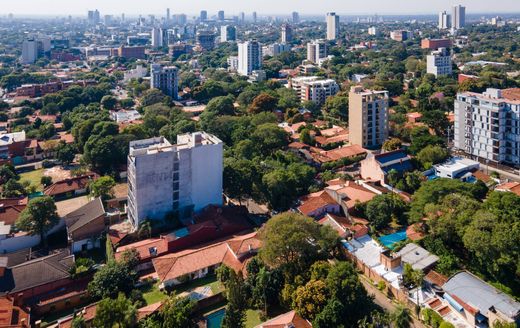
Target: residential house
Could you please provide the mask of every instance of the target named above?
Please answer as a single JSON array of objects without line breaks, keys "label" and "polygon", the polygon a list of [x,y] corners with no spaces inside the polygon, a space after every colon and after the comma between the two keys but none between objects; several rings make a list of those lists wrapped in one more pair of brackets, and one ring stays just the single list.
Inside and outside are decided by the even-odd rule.
[{"label": "residential house", "polygon": [[491,327],[498,321],[520,324],[520,303],[508,295],[492,286],[469,272],[465,271],[461,271],[450,277],[442,287],[444,293],[442,302],[449,306],[453,314],[461,318],[472,326],[483,326],[488,325]]},{"label": "residential house", "polygon": [[139,254],[140,259],[140,263],[137,268],[137,271],[146,270],[152,267],[152,259],[172,252],[176,252],[208,242],[228,237],[234,234],[251,229],[251,225],[247,222],[247,209],[244,207],[223,207],[209,206],[194,217],[195,223],[194,223],[168,234],[162,235],[157,238],[150,238],[126,245],[118,247],[115,253],[116,260],[122,256],[123,252],[129,249],[136,249]]},{"label": "residential house", "polygon": [[98,197],[88,203],[87,204],[68,214],[63,218],[65,222],[69,242],[72,252],[74,253],[100,247],[100,240],[103,234],[106,230],[105,210],[101,198]]},{"label": "residential house", "polygon": [[312,324],[307,320],[299,315],[293,310],[275,317],[259,325],[255,326],[255,328],[312,328]]},{"label": "residential house", "polygon": [[19,305],[15,304],[13,297],[5,296],[0,298],[0,327],[9,328],[21,328],[30,327],[30,316],[29,309]]},{"label": "residential house", "polygon": [[214,273],[217,268],[223,264],[237,271],[244,271],[247,260],[257,252],[261,245],[261,241],[257,237],[256,231],[248,234],[234,237],[227,240],[162,256],[152,260],[161,288],[181,284],[188,281],[205,277],[206,275]]},{"label": "residential house", "polygon": [[70,254],[68,250],[61,250],[61,251],[33,259],[29,256],[29,260],[23,261],[15,261],[11,264],[11,257],[6,256],[7,260],[0,261],[0,296],[7,296],[12,297],[17,304],[29,305],[35,313],[42,314],[51,311],[56,311],[63,310],[80,303],[86,292],[87,280],[72,280],[70,271],[74,264],[74,256]]},{"label": "residential house", "polygon": [[480,168],[480,163],[466,158],[458,157],[452,157],[443,163],[435,165],[433,168],[437,177],[455,179],[459,179],[465,181],[473,179],[472,172]]},{"label": "residential house", "polygon": [[0,222],[2,222],[6,225],[14,225],[20,214],[26,207],[28,202],[28,197],[22,198],[16,198],[0,199]]},{"label": "residential house", "polygon": [[44,189],[44,194],[55,198],[56,199],[63,199],[72,197],[84,194],[86,194],[89,183],[95,180],[99,177],[96,173],[91,172],[80,176],[68,178],[54,183]]},{"label": "residential house", "polygon": [[361,161],[361,166],[360,173],[362,178],[366,180],[378,181],[384,184],[387,182],[386,177],[390,171],[395,170],[401,174],[407,171],[411,171],[413,167],[410,156],[402,149],[374,155],[370,155],[365,159]]},{"label": "residential house", "polygon": [[369,230],[368,225],[368,221],[358,218],[341,216],[328,213],[317,222],[322,225],[327,225],[337,231],[340,238],[346,239],[355,238],[360,238],[368,234]]},{"label": "residential house", "polygon": [[516,182],[505,182],[507,183],[503,183],[496,186],[494,190],[497,191],[506,192],[510,192],[514,193],[519,196],[520,196],[520,183]]},{"label": "residential house", "polygon": [[428,252],[428,251],[414,243],[409,243],[399,251],[395,254],[401,257],[401,261],[404,263],[410,264],[414,270],[419,270],[426,271],[434,266],[438,262],[439,258],[435,255]]},{"label": "residential house", "polygon": [[359,145],[349,145],[326,151],[316,147],[310,147],[309,151],[301,152],[308,158],[316,165],[320,165],[326,163],[337,161],[349,158],[351,159],[366,155],[367,151]]}]

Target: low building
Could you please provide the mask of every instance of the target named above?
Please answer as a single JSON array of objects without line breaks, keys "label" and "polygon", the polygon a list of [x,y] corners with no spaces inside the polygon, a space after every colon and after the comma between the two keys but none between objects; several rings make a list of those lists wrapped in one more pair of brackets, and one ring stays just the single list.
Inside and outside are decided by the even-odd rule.
[{"label": "low building", "polygon": [[386,176],[391,170],[395,170],[401,174],[408,171],[412,171],[413,167],[410,156],[403,150],[396,150],[376,155],[369,155],[365,160],[361,161],[361,166],[360,173],[362,178],[366,180],[377,181],[381,182],[382,184],[386,183]]},{"label": "low building", "polygon": [[480,169],[480,163],[466,158],[457,157],[453,157],[441,164],[434,165],[435,175],[441,178],[460,179],[465,179],[470,176],[472,176],[471,172]]},{"label": "low building", "polygon": [[516,182],[505,182],[507,183],[503,183],[496,186],[494,190],[496,191],[505,192],[510,192],[514,193],[519,196],[520,196],[520,183]]},{"label": "low building", "polygon": [[395,30],[397,31],[392,31],[390,34],[390,38],[395,41],[399,41],[400,42],[408,40],[412,38],[413,37],[413,33],[411,31],[403,30]]},{"label": "low building", "polygon": [[414,270],[418,270],[425,271],[433,267],[438,261],[439,257],[429,252],[423,248],[414,243],[410,243],[395,254],[400,256],[403,263],[410,264]]},{"label": "low building", "polygon": [[255,326],[255,328],[312,328],[312,324],[308,321],[299,315],[293,310],[275,317],[262,323],[259,325]]},{"label": "low building", "polygon": [[160,287],[163,288],[180,284],[196,279],[202,278],[209,274],[213,274],[217,268],[223,264],[237,271],[244,271],[247,259],[255,255],[261,246],[261,242],[257,237],[257,232],[231,238],[225,241],[211,244],[170,254],[153,259],[153,264],[160,283]]},{"label": "low building", "polygon": [[88,184],[100,177],[95,173],[89,173],[79,176],[65,179],[54,183],[44,189],[44,194],[52,197],[56,199],[64,199],[88,193],[87,192]]},{"label": "low building", "polygon": [[73,253],[89,250],[94,248],[98,248],[101,246],[100,242],[101,238],[106,230],[105,211],[101,198],[98,197],[76,210],[66,215],[64,219],[67,230],[68,240]]},{"label": "low building", "polygon": [[426,38],[421,40],[421,48],[423,49],[436,50],[440,48],[450,48],[452,45],[452,41],[449,39],[430,39]]},{"label": "low building", "polygon": [[121,109],[123,110],[115,111],[110,111],[109,114],[111,119],[118,123],[125,123],[137,120],[140,120],[142,116],[141,115],[137,110],[129,110]]},{"label": "low building", "polygon": [[14,298],[7,296],[3,296],[5,297],[0,297],[0,327],[9,328],[29,328],[31,324],[30,319],[30,310],[22,306],[18,306],[14,301]]},{"label": "low building", "polygon": [[445,293],[444,298],[456,314],[461,317],[472,326],[477,326],[482,323],[486,323],[491,327],[498,321],[502,321],[508,323],[520,323],[520,303],[515,300],[503,292],[488,284],[472,274],[466,271],[462,271],[452,276],[448,280],[442,287]]}]

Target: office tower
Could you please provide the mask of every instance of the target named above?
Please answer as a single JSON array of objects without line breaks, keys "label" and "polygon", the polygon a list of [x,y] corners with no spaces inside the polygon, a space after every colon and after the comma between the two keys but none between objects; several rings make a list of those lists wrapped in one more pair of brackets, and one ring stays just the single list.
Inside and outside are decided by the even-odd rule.
[{"label": "office tower", "polygon": [[450,75],[452,74],[452,65],[451,56],[449,52],[448,52],[446,48],[439,48],[438,50],[432,51],[430,55],[427,56],[427,73],[436,75],[436,77]]},{"label": "office tower", "polygon": [[452,28],[456,30],[459,29],[464,28],[465,24],[465,7],[460,5],[459,5],[452,7]]},{"label": "office tower", "polygon": [[319,59],[328,57],[327,56],[327,44],[325,40],[316,40],[307,44],[307,60],[310,62],[314,63],[318,63]]},{"label": "office tower", "polygon": [[239,23],[242,24],[245,22],[245,14],[244,12],[240,12],[239,17]]},{"label": "office tower", "polygon": [[250,75],[253,71],[262,69],[262,49],[260,43],[255,40],[243,42],[238,44],[238,56],[239,62],[238,73],[246,76]]},{"label": "office tower", "polygon": [[219,10],[221,11],[218,11],[217,15],[218,21],[224,21],[225,19],[225,14],[223,10]]},{"label": "office tower", "polygon": [[223,153],[223,141],[212,135],[201,131],[189,134],[177,135],[177,143],[172,145],[166,138],[161,137],[135,141],[130,142],[128,160],[128,217],[135,230],[145,220],[161,221],[173,214],[182,219],[190,218],[193,212],[199,212],[209,205],[222,206]]},{"label": "office tower", "polygon": [[299,18],[299,13],[297,12],[293,12],[292,15],[292,22],[295,24],[299,23],[300,19]]},{"label": "office tower", "polygon": [[197,42],[203,50],[211,50],[214,48],[215,44],[215,35],[213,32],[209,31],[198,31],[197,34]]},{"label": "office tower", "polygon": [[393,31],[390,33],[390,37],[392,40],[402,42],[412,38],[413,36],[412,32],[411,31],[403,30],[395,30],[397,31]]},{"label": "office tower", "polygon": [[93,10],[88,11],[88,21],[89,25],[94,25],[99,23],[100,19],[100,14],[98,10],[97,9],[92,11]]},{"label": "office tower", "polygon": [[468,154],[495,162],[505,163],[511,165],[520,165],[520,106],[517,101],[520,97],[520,88],[502,90],[489,88],[481,94],[472,92],[463,92],[457,94],[454,106],[455,121],[454,126],[454,145],[456,149],[462,150]]},{"label": "office tower", "polygon": [[252,13],[253,23],[257,23],[257,13],[255,12]]},{"label": "office tower", "polygon": [[151,64],[150,76],[151,75],[150,87],[161,90],[164,94],[169,96],[173,99],[178,99],[178,71],[176,67],[172,66],[164,67],[159,64]]},{"label": "office tower", "polygon": [[179,15],[174,15],[174,20],[177,25],[186,25],[187,21],[187,17],[186,14],[177,14]]},{"label": "office tower", "polygon": [[288,43],[292,42],[293,38],[292,27],[288,24],[283,24],[281,28],[281,42],[284,43]]},{"label": "office tower", "polygon": [[22,64],[33,64],[38,58],[38,41],[34,39],[29,39],[24,41],[22,45],[22,53],[21,60]]},{"label": "office tower", "polygon": [[335,80],[329,79],[321,79],[316,76],[312,76],[308,77],[297,77],[290,80],[290,86],[297,94],[301,102],[310,101],[314,102],[318,105],[323,105],[328,97],[335,95],[339,91],[339,87]]},{"label": "office tower", "polygon": [[439,13],[438,28],[442,30],[451,28],[451,15],[450,15],[445,11]]},{"label": "office tower", "polygon": [[125,15],[123,12],[121,15],[121,21],[124,22],[125,22]]},{"label": "office tower", "polygon": [[200,21],[203,22],[207,20],[207,11],[205,10],[201,10],[200,15]]},{"label": "office tower", "polygon": [[383,144],[388,137],[388,91],[365,90],[360,86],[353,86],[349,93],[349,135],[350,143],[359,145],[365,148],[376,148]]},{"label": "office tower", "polygon": [[336,40],[339,36],[339,27],[340,29],[339,22],[339,16],[338,16],[333,12],[329,12],[331,13],[327,13],[326,17],[327,29],[327,40]]},{"label": "office tower", "polygon": [[228,25],[224,25],[222,26],[221,27],[221,42],[225,42],[236,41],[236,27]]},{"label": "office tower", "polygon": [[155,26],[152,30],[151,37],[151,44],[153,48],[159,48],[164,46],[165,44],[164,45],[163,29],[156,27]]},{"label": "office tower", "polygon": [[166,22],[169,23],[171,19],[170,12],[170,8],[167,8],[166,11]]}]

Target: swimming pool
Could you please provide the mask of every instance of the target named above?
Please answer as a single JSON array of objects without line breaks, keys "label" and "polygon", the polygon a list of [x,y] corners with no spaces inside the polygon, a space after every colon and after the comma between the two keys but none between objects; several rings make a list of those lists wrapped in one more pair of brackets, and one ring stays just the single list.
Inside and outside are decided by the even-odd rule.
[{"label": "swimming pool", "polygon": [[382,235],[384,236],[379,237],[379,241],[386,247],[390,249],[393,249],[393,245],[399,242],[407,239],[406,230],[402,230],[395,233],[387,235]]},{"label": "swimming pool", "polygon": [[223,308],[221,309],[211,313],[205,317],[207,325],[207,328],[219,328],[221,327],[223,318],[225,314],[225,309]]}]

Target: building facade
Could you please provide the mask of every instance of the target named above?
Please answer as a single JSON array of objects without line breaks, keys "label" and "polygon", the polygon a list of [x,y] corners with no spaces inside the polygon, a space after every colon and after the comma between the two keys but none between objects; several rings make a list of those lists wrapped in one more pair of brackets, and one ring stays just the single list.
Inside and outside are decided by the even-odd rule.
[{"label": "building facade", "polygon": [[315,41],[307,43],[307,60],[312,63],[318,63],[319,59],[328,57],[327,56],[327,44],[325,40],[315,40]]},{"label": "building facade", "polygon": [[446,12],[447,11],[443,11],[439,13],[438,24],[438,28],[442,30],[448,29],[451,28],[451,15]]},{"label": "building facade", "polygon": [[466,8],[464,6],[458,5],[457,6],[453,6],[452,11],[452,15],[451,20],[452,18],[451,27],[456,30],[460,29],[465,27],[465,12]]},{"label": "building facade", "polygon": [[159,64],[152,64],[150,72],[151,78],[150,84],[151,88],[155,88],[161,90],[165,94],[169,96],[173,99],[178,99],[178,71],[176,67],[172,66],[164,67]]},{"label": "building facade", "polygon": [[508,89],[502,90],[489,88],[483,93],[462,92],[458,94],[455,102],[454,143],[455,148],[462,150],[468,154],[492,161],[516,166],[520,165],[520,89]]},{"label": "building facade", "polygon": [[349,95],[349,139],[351,144],[356,144],[366,148],[375,148],[381,145],[388,137],[388,91],[383,91],[367,90],[360,86],[355,86],[351,88]]},{"label": "building facade", "polygon": [[331,41],[335,40],[339,37],[340,31],[339,16],[335,14],[337,13],[332,12],[328,13],[327,13],[326,17],[327,29],[327,40],[331,40]]},{"label": "building facade", "polygon": [[281,28],[281,42],[284,43],[288,43],[292,42],[293,38],[293,36],[292,27],[288,24],[283,24]]},{"label": "building facade", "polygon": [[254,40],[243,42],[238,44],[238,70],[237,70],[240,75],[249,76],[253,71],[262,69],[262,48],[259,42]]},{"label": "building facade", "polygon": [[222,26],[221,27],[221,36],[220,41],[223,42],[227,42],[236,41],[236,27],[228,25],[224,25]]},{"label": "building facade", "polygon": [[128,159],[128,216],[135,229],[144,220],[163,220],[171,213],[177,213],[181,219],[188,217],[194,212],[198,212],[209,205],[222,205],[223,142],[215,136],[202,132],[197,133],[177,135],[177,143],[173,145],[163,137],[135,141],[131,142]]},{"label": "building facade", "polygon": [[299,77],[291,79],[289,86],[295,91],[302,102],[308,101],[312,101],[319,105],[323,105],[325,102],[327,97],[335,95],[339,91],[339,87],[335,80],[329,79],[321,79],[316,76],[311,76],[309,77]]},{"label": "building facade", "polygon": [[22,64],[33,64],[38,58],[38,41],[34,39],[28,39],[23,42],[22,47],[22,55],[21,60]]},{"label": "building facade", "polygon": [[437,77],[442,76],[448,76],[452,74],[452,63],[451,56],[449,52],[446,48],[439,48],[438,50],[431,52],[431,54],[427,56],[427,73],[433,74]]}]

